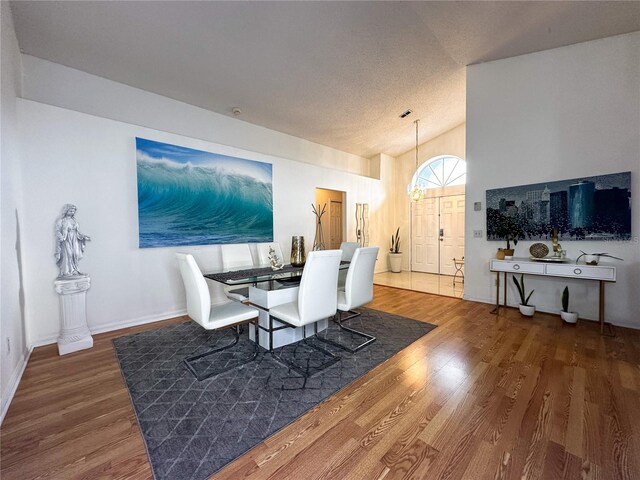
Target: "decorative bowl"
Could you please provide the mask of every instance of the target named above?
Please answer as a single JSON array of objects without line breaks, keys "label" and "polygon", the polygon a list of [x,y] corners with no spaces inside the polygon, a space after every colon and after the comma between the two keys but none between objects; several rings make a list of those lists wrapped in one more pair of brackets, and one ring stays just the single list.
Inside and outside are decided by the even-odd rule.
[{"label": "decorative bowl", "polygon": [[543,258],[547,256],[549,252],[549,249],[545,244],[541,243],[534,243],[530,248],[529,250],[532,257],[539,258]]}]

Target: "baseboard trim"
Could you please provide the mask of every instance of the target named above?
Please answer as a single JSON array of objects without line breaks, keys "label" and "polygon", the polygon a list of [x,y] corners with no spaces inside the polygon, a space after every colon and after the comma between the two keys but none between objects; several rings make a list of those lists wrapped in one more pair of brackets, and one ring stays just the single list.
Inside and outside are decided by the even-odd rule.
[{"label": "baseboard trim", "polygon": [[90,327],[91,335],[109,332],[120,329],[152,323],[186,315],[187,313],[185,309],[175,311],[157,315],[149,315],[123,322],[115,322],[92,328]]},{"label": "baseboard trim", "polygon": [[33,347],[30,347],[23,355],[16,367],[8,384],[7,394],[2,399],[2,403],[0,409],[0,425],[2,425],[7,412],[19,385],[20,381],[28,363],[30,356],[33,351]]},{"label": "baseboard trim", "polygon": [[[115,322],[94,327],[89,327],[92,335],[100,334],[117,330],[161,321],[185,315],[187,314],[186,309],[182,309],[180,310],[174,311],[162,314],[148,315],[120,322]],[[31,348],[54,344],[57,342],[57,334],[56,336],[48,337],[41,339],[36,342],[32,343]]]},{"label": "baseboard trim", "polygon": [[[464,295],[463,298],[465,300],[488,304],[489,305],[495,305],[495,297],[491,299],[483,298],[479,297],[475,297]],[[559,311],[554,309],[553,307],[541,306],[543,307],[536,306],[536,311],[540,312],[559,316]],[[616,321],[611,323],[616,326],[638,330],[640,329],[640,325],[628,323],[626,322]],[[580,316],[578,320],[583,320],[595,322],[599,322],[599,319],[590,317],[586,317]],[[508,303],[507,307],[517,309],[519,305],[510,303]]]}]

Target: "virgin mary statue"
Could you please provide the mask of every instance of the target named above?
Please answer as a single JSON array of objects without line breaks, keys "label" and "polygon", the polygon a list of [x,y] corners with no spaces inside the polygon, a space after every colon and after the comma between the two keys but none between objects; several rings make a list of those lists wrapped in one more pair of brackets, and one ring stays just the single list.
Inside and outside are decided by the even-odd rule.
[{"label": "virgin mary statue", "polygon": [[56,232],[56,244],[55,257],[59,272],[58,278],[66,278],[85,275],[78,270],[78,264],[83,255],[86,241],[91,241],[90,237],[81,233],[78,228],[78,224],[74,217],[76,210],[76,206],[71,204],[64,205],[60,218],[56,222],[55,228]]}]

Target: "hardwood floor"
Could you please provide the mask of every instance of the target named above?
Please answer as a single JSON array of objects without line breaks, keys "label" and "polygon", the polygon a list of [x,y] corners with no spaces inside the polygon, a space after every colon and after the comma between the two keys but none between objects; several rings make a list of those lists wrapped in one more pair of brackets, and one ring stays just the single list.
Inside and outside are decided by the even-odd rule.
[{"label": "hardwood floor", "polygon": [[[563,326],[556,315],[537,314],[533,319],[524,318],[515,309],[490,316],[491,306],[452,298],[376,286],[375,298],[370,307],[433,323],[439,327],[211,477],[218,480],[259,479],[537,479],[640,479],[640,332],[616,327],[616,338],[600,337],[597,323],[582,321],[575,327]],[[59,358],[55,345],[35,349],[1,430],[1,479],[152,478],[141,435],[111,345],[112,338],[186,319],[182,318],[95,336],[95,348]]]},{"label": "hardwood floor", "polygon": [[387,272],[379,272],[374,275],[374,284],[378,285],[398,288],[459,298],[463,298],[464,290],[464,284],[461,275],[458,276],[456,282],[454,282],[453,276],[409,271],[402,271],[397,273]]}]

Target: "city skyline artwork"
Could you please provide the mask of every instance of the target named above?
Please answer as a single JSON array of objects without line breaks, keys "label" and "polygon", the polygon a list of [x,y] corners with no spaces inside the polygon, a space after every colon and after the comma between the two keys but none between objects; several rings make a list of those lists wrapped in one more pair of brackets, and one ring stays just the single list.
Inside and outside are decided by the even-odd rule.
[{"label": "city skyline artwork", "polygon": [[551,239],[552,228],[557,228],[560,240],[628,240],[631,236],[631,172],[618,173],[494,189],[486,191],[487,233],[487,240],[504,240],[506,230],[513,237],[526,240],[538,240]]}]

